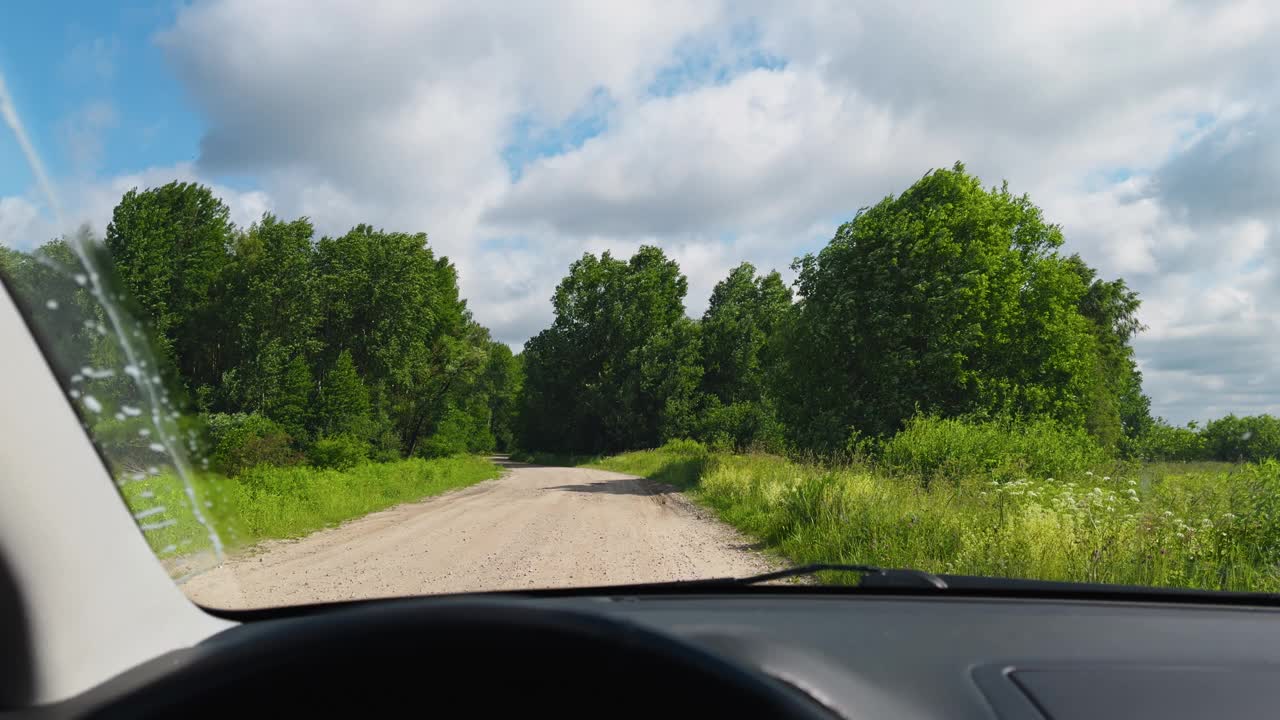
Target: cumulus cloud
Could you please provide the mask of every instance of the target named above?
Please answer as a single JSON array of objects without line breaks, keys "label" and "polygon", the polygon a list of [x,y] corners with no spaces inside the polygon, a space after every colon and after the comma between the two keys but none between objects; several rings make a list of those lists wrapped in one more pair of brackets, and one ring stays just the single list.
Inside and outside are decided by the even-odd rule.
[{"label": "cumulus cloud", "polygon": [[586,143],[575,152],[543,159],[526,169],[521,179],[487,217],[494,222],[519,227],[540,226],[570,235],[601,233],[622,236],[728,232],[793,223],[797,219],[850,211],[857,203],[905,180],[942,156],[943,148],[929,142],[922,130],[909,120],[898,123],[886,111],[852,94],[834,92],[814,75],[790,70],[753,70],[722,86],[647,101],[619,120],[618,127]]},{"label": "cumulus cloud", "polygon": [[[855,211],[905,187],[927,170],[961,160],[987,181],[1030,193],[1065,230],[1069,245],[1108,276],[1123,276],[1143,294],[1148,333],[1136,345],[1157,411],[1175,420],[1273,408],[1280,379],[1266,367],[1275,353],[1277,291],[1270,280],[1277,257],[1279,55],[1271,47],[1280,12],[1266,1],[1207,4],[1180,0],[1094,1],[1054,7],[999,0],[961,7],[951,3],[744,2],[594,3],[576,0],[486,8],[474,3],[218,1],[192,3],[156,39],[207,124],[197,161],[77,190],[87,215],[101,219],[120,189],[175,173],[184,178],[252,177],[259,188],[249,193],[219,187],[243,223],[265,209],[312,218],[322,232],[341,232],[356,222],[428,232],[435,247],[455,260],[475,316],[515,346],[550,321],[548,297],[568,263],[586,251],[626,254],[645,242],[663,246],[690,277],[689,310],[700,314],[712,285],[741,260],[781,270],[797,255],[816,249]],[[0,230],[30,222],[18,200],[0,206]]]}]

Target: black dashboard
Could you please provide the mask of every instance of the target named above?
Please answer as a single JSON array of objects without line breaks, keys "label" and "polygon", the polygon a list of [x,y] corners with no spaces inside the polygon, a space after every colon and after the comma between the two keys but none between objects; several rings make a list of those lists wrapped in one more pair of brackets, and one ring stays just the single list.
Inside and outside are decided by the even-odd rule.
[{"label": "black dashboard", "polygon": [[[863,718],[1123,718],[1268,717],[1280,706],[1280,609],[1251,605],[904,595],[825,594],[761,589],[747,593],[620,594],[528,597],[511,595],[407,599],[241,615],[247,622],[194,647],[158,659],[74,700],[30,714],[43,717],[137,716],[163,713],[198,694],[198,707],[211,717],[258,706],[268,696],[296,711],[303,696],[336,713],[346,700],[393,696],[406,683],[431,708],[463,698],[462,714],[526,714],[551,709],[565,714],[706,716],[741,717],[793,716]],[[648,651],[668,641],[689,653],[618,666],[599,645],[578,645],[572,636],[526,634],[527,625],[506,623],[510,617],[569,619],[600,639]],[[733,668],[741,668],[769,685],[767,694],[748,698],[752,691]],[[500,621],[480,639],[462,621],[480,617]],[[343,633],[346,645],[316,645],[305,638]]]},{"label": "black dashboard", "polygon": [[575,599],[583,606],[645,624],[725,653],[800,687],[846,718],[865,718],[1134,718],[1267,717],[1280,712],[1280,611],[1274,608],[1059,600],[833,596],[780,598],[766,596],[725,598]]}]

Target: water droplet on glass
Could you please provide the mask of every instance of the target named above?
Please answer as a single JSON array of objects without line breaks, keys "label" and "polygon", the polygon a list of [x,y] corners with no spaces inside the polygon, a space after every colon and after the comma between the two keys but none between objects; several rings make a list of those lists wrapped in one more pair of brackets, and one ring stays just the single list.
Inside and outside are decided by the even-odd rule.
[{"label": "water droplet on glass", "polygon": [[50,310],[57,310],[60,304],[54,299],[50,299],[45,302],[46,307]]},{"label": "water droplet on glass", "polygon": [[148,448],[152,451],[160,453],[165,452],[165,447],[162,443],[153,442],[148,445]]},{"label": "water droplet on glass", "polygon": [[140,481],[146,478],[146,474],[139,472],[135,472],[130,475],[130,479],[134,481]]},{"label": "water droplet on glass", "polygon": [[135,519],[140,519],[164,512],[166,507],[159,505],[134,513]]},{"label": "water droplet on glass", "polygon": [[154,476],[159,475],[160,472],[158,467],[154,466],[150,466],[146,469],[148,474]]},{"label": "water droplet on glass", "polygon": [[121,411],[126,415],[130,417],[139,417],[142,413],[141,409],[136,407],[127,405],[121,406]]},{"label": "water droplet on glass", "polygon": [[118,412],[114,414],[114,418],[119,421],[122,421],[126,419],[125,415],[120,412]]},{"label": "water droplet on glass", "polygon": [[83,398],[83,404],[90,412],[99,413],[102,409],[102,405],[93,395],[85,395]]},{"label": "water droplet on glass", "polygon": [[77,285],[83,286],[88,282],[88,278],[85,274],[81,273],[77,273],[73,275],[73,279]]},{"label": "water droplet on glass", "polygon": [[132,364],[124,365],[123,371],[125,374],[136,380],[140,378],[141,373],[138,367]]},{"label": "water droplet on glass", "polygon": [[78,373],[70,376],[70,383],[78,383],[84,381],[84,376]]},{"label": "water droplet on glass", "polygon": [[143,429],[139,429],[137,434],[141,437],[148,437],[151,433],[150,429],[146,428],[141,428]]},{"label": "water droplet on glass", "polygon": [[[140,498],[148,499],[154,497],[154,492],[151,490],[144,490],[139,493]],[[138,479],[141,479],[142,476],[138,475]]]},{"label": "water droplet on glass", "polygon": [[81,395],[80,391],[76,389],[71,389],[73,390],[68,391],[69,396],[74,399],[80,397]]},{"label": "water droplet on glass", "polygon": [[171,544],[162,548],[158,551],[160,555],[169,554],[177,551],[177,547],[175,544]]},{"label": "water droplet on glass", "polygon": [[151,378],[151,382],[154,383],[158,384],[162,381],[159,375],[152,375]]}]

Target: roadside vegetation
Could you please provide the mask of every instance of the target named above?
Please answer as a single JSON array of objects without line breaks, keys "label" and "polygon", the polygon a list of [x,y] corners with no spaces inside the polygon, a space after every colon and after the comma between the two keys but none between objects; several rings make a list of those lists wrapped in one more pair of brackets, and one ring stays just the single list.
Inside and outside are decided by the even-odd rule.
[{"label": "roadside vegetation", "polygon": [[[1065,470],[1053,476],[1043,473],[997,478],[982,470],[982,456],[967,464],[970,469],[932,480],[908,466],[889,466],[866,461],[835,467],[799,462],[772,455],[715,452],[694,441],[675,441],[655,450],[629,452],[593,462],[592,467],[639,475],[668,483],[715,510],[723,520],[761,541],[767,549],[798,563],[825,561],[915,568],[944,573],[1239,591],[1280,592],[1280,507],[1280,464],[1273,460],[1222,468],[1106,464],[1083,470],[1069,437],[1061,459],[1051,459],[1056,447],[1041,451],[1042,460]],[[856,579],[835,574],[825,580],[850,583]],[[1021,457],[1017,446],[1010,446],[1010,456]],[[964,438],[957,438],[957,451],[963,453]]]},{"label": "roadside vegetation", "polygon": [[[300,465],[285,467],[261,465],[248,469],[233,479],[206,473],[197,476],[196,490],[199,508],[216,523],[228,551],[240,550],[263,540],[293,538],[402,503],[415,501],[497,477],[501,470],[486,459],[470,456],[429,459],[414,458],[386,463],[366,462],[342,469],[318,468]],[[207,528],[195,518],[181,483],[165,474],[122,485],[125,500],[136,513],[162,508],[140,518],[147,540],[160,557],[180,557],[211,548]]]}]

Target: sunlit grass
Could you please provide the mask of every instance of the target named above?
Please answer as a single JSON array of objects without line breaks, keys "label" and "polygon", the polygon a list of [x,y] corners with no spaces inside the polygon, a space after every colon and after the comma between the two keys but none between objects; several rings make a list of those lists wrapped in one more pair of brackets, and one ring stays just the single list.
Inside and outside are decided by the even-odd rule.
[{"label": "sunlit grass", "polygon": [[721,518],[797,563],[824,561],[910,567],[944,573],[1138,585],[1250,591],[1280,591],[1280,464],[1197,467],[1154,466],[1115,476],[1088,470],[1065,477],[1030,477],[1001,481],[975,475],[952,482],[921,483],[918,479],[878,472],[868,467],[831,468],[800,464],[775,456],[711,453],[695,443],[678,443],[656,450],[628,453],[598,461],[592,466],[669,481],[718,513]]},{"label": "sunlit grass", "polygon": [[[368,463],[345,470],[319,469],[305,466],[277,467],[263,466],[246,471],[233,479],[211,474],[197,475],[194,488],[199,512],[216,528],[226,549],[234,552],[266,539],[293,538],[404,502],[414,501],[499,476],[500,468],[481,457],[459,456],[429,460],[417,458],[387,463]],[[149,544],[161,559],[186,558],[212,549],[208,528],[198,520],[182,483],[170,472],[122,485],[122,494],[135,514]]]}]

